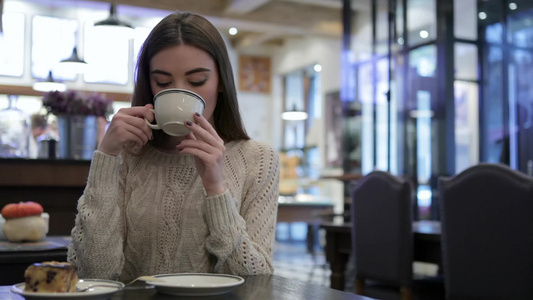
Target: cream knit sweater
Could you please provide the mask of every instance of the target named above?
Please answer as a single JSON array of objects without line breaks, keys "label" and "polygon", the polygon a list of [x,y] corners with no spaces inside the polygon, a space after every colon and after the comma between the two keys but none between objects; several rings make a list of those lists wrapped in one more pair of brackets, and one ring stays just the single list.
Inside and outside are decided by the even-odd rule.
[{"label": "cream knit sweater", "polygon": [[143,275],[194,272],[223,273],[243,275],[273,273],[272,256],[276,222],[279,178],[279,156],[270,146],[252,140],[227,142],[224,166],[225,194],[207,197],[192,156],[164,153],[147,144],[136,156],[124,152],[118,156],[111,156],[95,150],[91,165],[86,188],[78,203],[78,213],[68,253],[68,260],[77,266],[80,278],[97,278],[129,281]]}]

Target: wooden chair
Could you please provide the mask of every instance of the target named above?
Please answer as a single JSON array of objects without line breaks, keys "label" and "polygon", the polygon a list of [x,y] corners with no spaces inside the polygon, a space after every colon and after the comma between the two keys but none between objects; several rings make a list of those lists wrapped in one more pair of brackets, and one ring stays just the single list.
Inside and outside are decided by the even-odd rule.
[{"label": "wooden chair", "polygon": [[398,287],[403,300],[409,300],[413,298],[412,283],[413,245],[411,195],[411,186],[405,179],[380,171],[374,171],[365,176],[353,186],[351,193],[352,201],[351,205],[352,223],[352,246],[355,265],[355,288],[357,294],[364,294],[365,280],[372,280]]},{"label": "wooden chair", "polygon": [[469,168],[451,178],[440,178],[439,184],[442,230],[442,243],[446,298],[455,300],[468,299],[533,299],[533,178],[501,164],[480,164]]}]

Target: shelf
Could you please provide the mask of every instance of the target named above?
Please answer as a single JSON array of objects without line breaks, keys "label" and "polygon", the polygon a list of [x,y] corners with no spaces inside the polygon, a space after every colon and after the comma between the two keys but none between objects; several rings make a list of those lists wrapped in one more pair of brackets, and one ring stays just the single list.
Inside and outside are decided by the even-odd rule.
[{"label": "shelf", "polygon": [[[0,85],[0,94],[13,95],[17,95],[34,96],[41,97],[45,94],[42,92],[36,91],[31,87],[27,86],[7,85]],[[127,93],[108,92],[96,91],[90,91],[80,90],[80,91],[89,93],[93,92],[103,94],[110,98],[114,101],[130,102],[131,98],[131,94]]]}]

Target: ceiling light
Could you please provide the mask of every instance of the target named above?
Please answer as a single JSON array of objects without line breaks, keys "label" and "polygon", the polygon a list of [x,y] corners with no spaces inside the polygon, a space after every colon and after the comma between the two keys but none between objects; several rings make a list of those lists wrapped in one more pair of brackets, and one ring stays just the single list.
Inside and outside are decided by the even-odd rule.
[{"label": "ceiling light", "polygon": [[428,31],[424,30],[422,30],[422,32],[421,30],[419,34],[420,36],[420,37],[424,39],[429,37],[429,35]]},{"label": "ceiling light", "polygon": [[234,27],[233,27],[229,29],[229,34],[232,35],[236,35],[238,33],[238,29]]},{"label": "ceiling light", "polygon": [[69,69],[69,71],[79,73],[83,72],[84,70],[87,66],[87,62],[86,62],[78,56],[77,51],[77,47],[74,47],[73,50],[71,57],[67,59],[61,60],[59,65],[63,70]]},{"label": "ceiling light", "polygon": [[37,91],[43,92],[56,91],[65,91],[66,89],[66,84],[55,81],[54,80],[52,75],[52,71],[49,71],[48,76],[44,81],[38,81],[33,84],[33,89]]},{"label": "ceiling light", "polygon": [[487,18],[487,14],[484,12],[479,12],[478,15],[479,19],[484,20]]},{"label": "ceiling light", "polygon": [[296,106],[294,106],[292,110],[283,112],[281,116],[283,120],[292,121],[306,120],[308,117],[308,116],[307,112],[303,111],[300,111],[296,109]]},{"label": "ceiling light", "polygon": [[516,10],[517,8],[517,4],[513,2],[509,3],[509,9],[512,10]]},{"label": "ceiling light", "polygon": [[125,36],[129,37],[133,35],[133,27],[129,24],[123,21],[119,20],[117,14],[116,9],[116,5],[112,2],[110,9],[110,14],[107,19],[97,22],[94,25],[95,29],[102,29],[102,32],[106,34],[112,34],[116,36]]},{"label": "ceiling light", "polygon": [[315,64],[313,68],[316,73],[317,71],[317,73],[322,71],[322,66],[319,64]]}]

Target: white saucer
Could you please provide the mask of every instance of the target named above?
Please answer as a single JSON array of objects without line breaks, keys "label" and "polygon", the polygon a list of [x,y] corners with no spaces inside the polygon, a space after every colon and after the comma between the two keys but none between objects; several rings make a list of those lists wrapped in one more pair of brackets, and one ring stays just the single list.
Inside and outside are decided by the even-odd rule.
[{"label": "white saucer", "polygon": [[178,274],[164,274],[152,276],[158,279],[156,280],[147,280],[146,283],[155,286],[156,290],[161,293],[170,295],[189,296],[194,296],[217,295],[230,292],[233,288],[244,283],[244,278],[235,275],[219,274],[197,273],[180,273]]},{"label": "white saucer", "polygon": [[42,293],[26,292],[24,291],[25,283],[14,284],[11,288],[11,292],[21,295],[28,300],[56,299],[67,300],[77,300],[81,299],[86,300],[96,300],[107,299],[120,290],[125,286],[123,283],[115,281],[94,279],[80,279],[77,285],[78,290],[89,286],[98,285],[107,285],[111,287],[94,287],[84,292],[64,293]]}]

